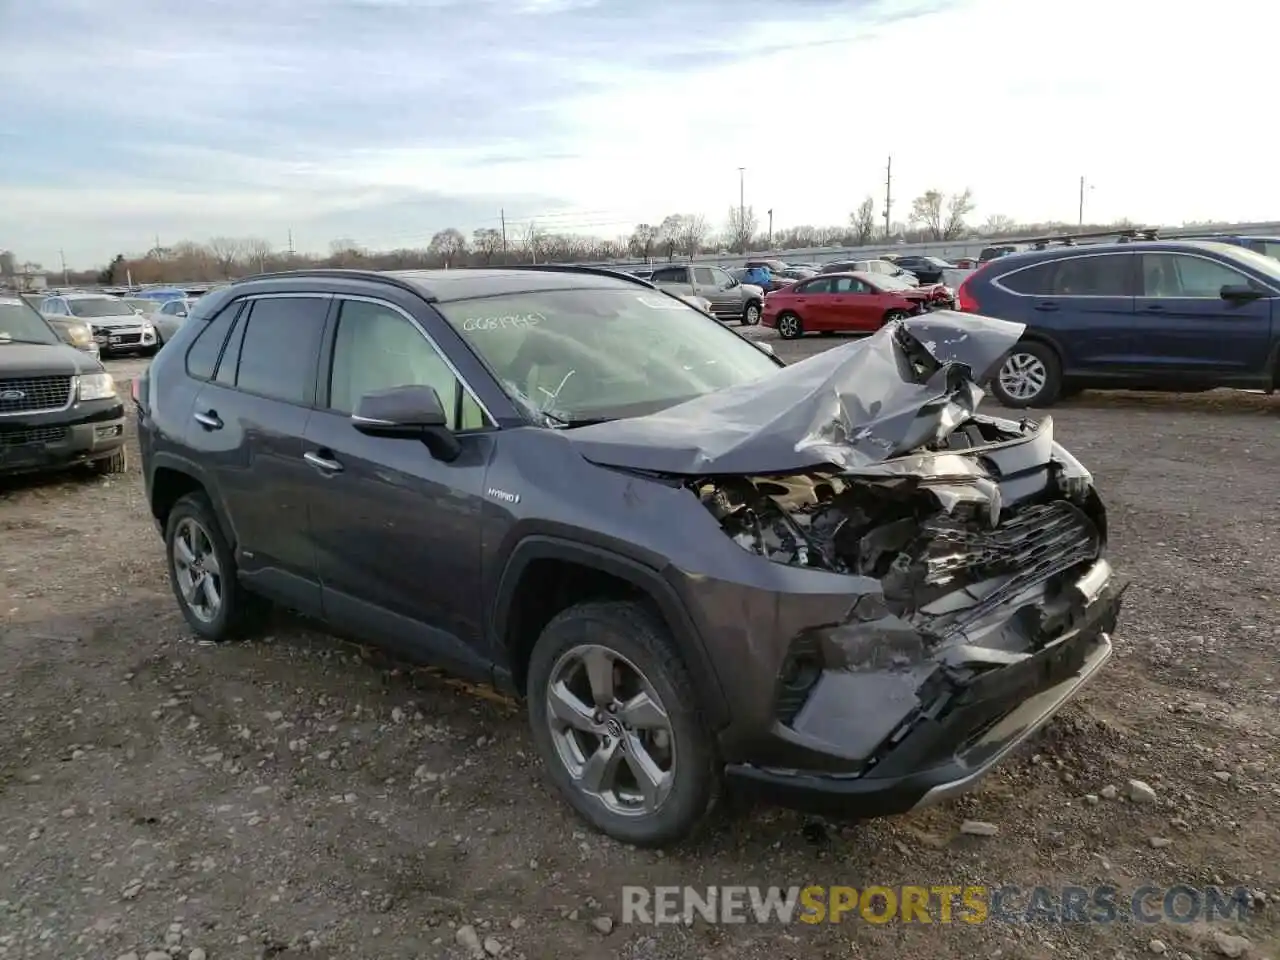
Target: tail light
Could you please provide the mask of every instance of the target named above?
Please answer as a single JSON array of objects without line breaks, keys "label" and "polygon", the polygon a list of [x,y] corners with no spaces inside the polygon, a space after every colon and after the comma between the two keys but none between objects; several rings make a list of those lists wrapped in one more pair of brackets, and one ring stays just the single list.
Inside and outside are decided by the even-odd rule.
[{"label": "tail light", "polygon": [[966,278],[960,285],[956,292],[956,298],[958,309],[963,312],[979,313],[980,311],[978,302],[971,293],[970,286],[972,276]]}]

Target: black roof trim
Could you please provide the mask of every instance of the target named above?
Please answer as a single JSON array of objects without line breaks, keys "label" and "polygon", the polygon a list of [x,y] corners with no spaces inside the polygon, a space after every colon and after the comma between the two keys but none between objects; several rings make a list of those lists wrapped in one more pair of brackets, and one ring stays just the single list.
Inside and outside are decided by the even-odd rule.
[{"label": "black roof trim", "polygon": [[267,280],[303,278],[364,280],[392,285],[423,298],[428,302],[434,302],[438,299],[434,294],[427,292],[421,286],[413,284],[391,273],[369,270],[330,268],[316,268],[264,273],[237,279],[231,282],[232,287],[255,281]]},{"label": "black roof trim", "polygon": [[[520,271],[533,271],[555,273],[572,273],[599,276],[620,279],[651,289],[657,289],[654,284],[633,274],[609,267],[569,264],[527,264],[525,265],[492,265],[476,269]],[[662,269],[659,264],[652,269]]]}]

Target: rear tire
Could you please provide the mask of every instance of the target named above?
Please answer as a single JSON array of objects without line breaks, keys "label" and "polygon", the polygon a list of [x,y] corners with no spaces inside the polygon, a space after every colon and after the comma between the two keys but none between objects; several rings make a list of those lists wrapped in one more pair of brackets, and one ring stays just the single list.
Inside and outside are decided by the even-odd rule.
[{"label": "rear tire", "polygon": [[126,473],[128,468],[128,461],[126,448],[122,446],[105,458],[95,460],[90,463],[90,469],[95,475],[102,476],[118,475]]},{"label": "rear tire", "polygon": [[536,643],[529,663],[527,699],[533,738],[551,782],[578,814],[595,829],[622,842],[651,847],[683,840],[702,823],[719,792],[720,772],[714,741],[696,707],[699,697],[667,627],[645,604],[629,601],[592,601],[569,607],[551,620]]},{"label": "rear tire", "polygon": [[219,642],[248,637],[260,626],[270,607],[266,601],[250,592],[239,582],[234,552],[223,535],[215,513],[204,492],[193,492],[182,497],[174,504],[166,520],[165,539],[170,582],[182,613],[191,629],[202,639]]},{"label": "rear tire", "polygon": [[1059,398],[1062,387],[1061,364],[1056,352],[1048,345],[1035,341],[1023,341],[1014,347],[999,364],[990,382],[991,392],[1003,406],[1015,409],[1050,407]]},{"label": "rear tire", "polygon": [[777,319],[777,329],[780,337],[787,340],[796,339],[803,335],[803,324],[800,317],[796,314],[788,311],[780,314]]}]

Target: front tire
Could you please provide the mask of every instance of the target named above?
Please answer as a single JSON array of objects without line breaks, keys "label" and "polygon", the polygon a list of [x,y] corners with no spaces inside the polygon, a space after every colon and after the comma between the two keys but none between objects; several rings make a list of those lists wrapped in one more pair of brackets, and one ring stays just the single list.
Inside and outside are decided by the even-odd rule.
[{"label": "front tire", "polygon": [[203,639],[218,642],[241,638],[252,633],[259,624],[267,606],[266,602],[248,592],[239,582],[234,553],[223,535],[212,506],[201,491],[181,497],[171,509],[166,522],[166,553],[171,584],[183,616],[193,631]]},{"label": "front tire", "polygon": [[796,314],[791,312],[784,312],[777,317],[777,328],[780,338],[789,340],[796,339],[803,335],[803,324],[800,317]]},{"label": "front tire", "polygon": [[759,324],[761,317],[761,306],[759,302],[755,301],[750,301],[744,308],[741,320],[741,326],[754,326]]},{"label": "front tire", "polygon": [[1033,341],[1024,341],[1013,348],[1002,361],[990,384],[991,391],[1003,406],[1017,409],[1050,407],[1058,398],[1062,389],[1061,364],[1055,351],[1047,345]]},{"label": "front tire", "polygon": [[673,843],[690,835],[705,817],[719,790],[719,772],[713,740],[696,707],[697,693],[667,627],[643,604],[625,601],[580,603],[561,612],[544,628],[531,657],[528,679],[528,710],[534,741],[550,780],[568,803],[595,829],[622,842],[651,847]]}]

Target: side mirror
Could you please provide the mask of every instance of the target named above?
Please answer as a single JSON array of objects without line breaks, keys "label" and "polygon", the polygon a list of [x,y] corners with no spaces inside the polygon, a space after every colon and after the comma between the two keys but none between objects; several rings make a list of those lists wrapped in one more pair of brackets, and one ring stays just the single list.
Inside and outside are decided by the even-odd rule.
[{"label": "side mirror", "polygon": [[1265,295],[1259,290],[1248,284],[1229,284],[1223,286],[1220,291],[1221,298],[1225,300],[1240,301],[1253,301],[1261,298]]},{"label": "side mirror", "polygon": [[437,459],[448,461],[456,459],[461,450],[461,444],[447,428],[448,419],[440,399],[434,388],[422,385],[408,385],[370,393],[361,397],[351,418],[352,424],[358,431],[366,435],[385,438],[414,439],[423,442]]}]

